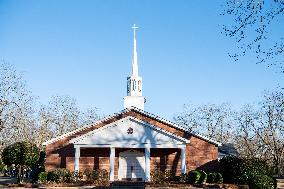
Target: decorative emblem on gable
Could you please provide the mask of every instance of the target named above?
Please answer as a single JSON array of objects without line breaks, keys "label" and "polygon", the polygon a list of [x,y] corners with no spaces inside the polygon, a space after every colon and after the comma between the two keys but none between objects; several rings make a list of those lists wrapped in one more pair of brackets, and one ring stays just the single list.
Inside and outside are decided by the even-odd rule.
[{"label": "decorative emblem on gable", "polygon": [[127,134],[133,134],[133,128],[131,127],[129,127],[127,131]]}]

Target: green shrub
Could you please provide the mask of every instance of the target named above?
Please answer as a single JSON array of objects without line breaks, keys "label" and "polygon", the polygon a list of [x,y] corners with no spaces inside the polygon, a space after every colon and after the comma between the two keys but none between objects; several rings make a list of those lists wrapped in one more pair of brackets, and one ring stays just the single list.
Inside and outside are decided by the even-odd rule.
[{"label": "green shrub", "polygon": [[0,173],[4,173],[5,169],[5,165],[0,157]]},{"label": "green shrub", "polygon": [[0,164],[0,174],[5,174],[6,168],[7,167],[3,164]]},{"label": "green shrub", "polygon": [[275,184],[273,178],[267,175],[257,175],[253,176],[250,180],[249,187],[255,189],[273,189],[275,188]]},{"label": "green shrub", "polygon": [[151,175],[151,180],[153,183],[154,184],[157,186],[163,186],[165,183],[165,173],[159,170],[155,169],[156,170],[152,171],[150,175]]},{"label": "green shrub", "polygon": [[206,172],[202,171],[204,170],[199,170],[200,174],[201,174],[199,180],[198,179],[198,184],[205,184],[207,180],[207,176]]},{"label": "green shrub", "polygon": [[50,172],[48,172],[47,175],[47,181],[54,182],[58,183],[60,180],[60,178],[58,174],[55,173],[57,172],[52,171]]},{"label": "green shrub", "polygon": [[101,186],[105,186],[109,184],[109,174],[107,170],[103,169],[101,170],[99,170],[99,177],[98,182],[97,184]]},{"label": "green shrub", "polygon": [[68,183],[72,182],[72,177],[73,179],[72,175],[73,176],[71,171],[67,170],[65,170],[61,176],[62,176],[61,179],[64,183]]},{"label": "green shrub", "polygon": [[46,172],[43,172],[39,173],[38,177],[38,181],[39,183],[43,183],[47,182],[47,177],[48,173]]},{"label": "green shrub", "polygon": [[47,181],[51,182],[62,183],[69,183],[75,180],[74,177],[74,176],[71,171],[68,170],[64,168],[59,168],[52,171],[49,171],[47,174]]},{"label": "green shrub", "polygon": [[197,184],[198,183],[201,176],[201,173],[197,170],[193,170],[195,171],[190,171],[187,176],[187,179],[188,183],[193,184]]},{"label": "green shrub", "polygon": [[92,170],[87,169],[82,173],[86,176],[86,180],[89,182],[93,181],[92,180]]},{"label": "green shrub", "polygon": [[252,158],[250,159],[244,159],[247,166],[248,171],[250,175],[267,175],[272,177],[273,175],[273,169],[269,166],[265,160],[263,160],[256,158]]},{"label": "green shrub", "polygon": [[181,176],[176,175],[174,176],[172,181],[177,182],[181,182]]},{"label": "green shrub", "polygon": [[207,178],[207,182],[210,183],[222,184],[223,182],[223,177],[221,173],[214,172],[212,173],[208,173]]},{"label": "green shrub", "polygon": [[33,183],[37,182],[38,181],[38,177],[41,172],[45,172],[45,168],[43,166],[40,166],[32,168],[31,173],[30,171],[30,176],[29,176]]},{"label": "green shrub", "polygon": [[165,180],[166,182],[170,182],[175,180],[175,172],[172,170],[166,170],[165,173]]},{"label": "green shrub", "polygon": [[267,175],[271,177],[273,174],[272,170],[265,161],[255,158],[248,159],[235,157],[231,156],[227,156],[229,157],[225,157],[220,160],[220,168],[221,172],[224,177],[224,181],[230,183],[245,184],[249,184],[250,180],[255,176],[260,175]]},{"label": "green shrub", "polygon": [[179,181],[180,183],[184,183],[188,182],[187,176],[188,178],[187,174],[182,174],[179,176],[179,180],[176,181]]},{"label": "green shrub", "polygon": [[217,173],[209,173],[207,176],[207,182],[210,183],[216,183]]},{"label": "green shrub", "polygon": [[58,182],[65,183],[70,183],[72,180],[72,175],[71,171],[68,170],[63,168],[58,168],[60,169],[56,169],[52,172],[59,177],[59,178]]},{"label": "green shrub", "polygon": [[223,158],[220,160],[220,170],[223,176],[224,176],[224,180],[229,183],[246,184],[248,184],[249,177],[249,173],[246,165],[245,160],[237,157],[232,156],[228,156]]},{"label": "green shrub", "polygon": [[87,179],[87,181],[96,185],[104,186],[108,185],[109,180],[109,176],[107,170],[103,169],[104,170],[85,170],[84,174],[86,175]]},{"label": "green shrub", "polygon": [[223,182],[223,177],[221,173],[216,173],[215,183],[220,184],[224,183]]},{"label": "green shrub", "polygon": [[74,183],[81,182],[79,181],[83,178],[83,174],[81,172],[75,171],[74,173],[73,171],[72,178],[72,182]]}]

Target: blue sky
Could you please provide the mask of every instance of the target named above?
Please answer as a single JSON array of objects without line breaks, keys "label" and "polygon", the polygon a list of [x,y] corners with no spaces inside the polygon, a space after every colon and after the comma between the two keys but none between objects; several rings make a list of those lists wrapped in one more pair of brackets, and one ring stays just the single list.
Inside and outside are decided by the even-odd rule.
[{"label": "blue sky", "polygon": [[[247,103],[257,101],[264,89],[274,89],[284,84],[284,74],[279,73],[273,68],[268,68],[264,65],[256,65],[253,58],[249,56],[242,58],[239,62],[235,62],[228,57],[228,52],[232,52],[236,47],[235,42],[221,34],[221,25],[230,22],[228,18],[221,16],[223,0],[140,0],[85,0],[81,1],[63,0],[34,1],[26,0],[0,0],[0,58],[14,64],[18,70],[22,71],[30,89],[34,95],[38,96],[41,103],[45,103],[54,95],[68,95],[77,99],[81,108],[98,107],[104,115],[123,110],[123,98],[126,94],[126,78],[129,74],[131,69],[132,33],[131,27],[134,23],[140,27],[137,33],[137,44],[139,71],[143,79],[143,93],[147,100],[145,110],[169,119],[177,112],[181,111],[184,104],[190,103],[197,104],[230,102],[236,109]],[[274,32],[282,29],[275,27]]]}]

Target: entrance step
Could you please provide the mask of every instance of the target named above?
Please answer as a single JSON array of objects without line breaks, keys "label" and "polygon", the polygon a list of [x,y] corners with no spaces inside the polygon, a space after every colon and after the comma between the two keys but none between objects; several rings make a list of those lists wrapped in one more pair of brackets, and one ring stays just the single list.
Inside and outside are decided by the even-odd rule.
[{"label": "entrance step", "polygon": [[110,189],[145,189],[145,184],[144,182],[130,181],[114,181],[116,182],[112,182],[110,185]]},{"label": "entrance step", "polygon": [[277,189],[284,189],[284,179],[276,179],[277,181]]}]

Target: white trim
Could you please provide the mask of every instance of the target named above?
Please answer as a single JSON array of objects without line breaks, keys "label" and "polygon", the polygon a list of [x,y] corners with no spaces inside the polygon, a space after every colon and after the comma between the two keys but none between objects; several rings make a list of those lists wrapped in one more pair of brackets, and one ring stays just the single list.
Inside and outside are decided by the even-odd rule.
[{"label": "white trim", "polygon": [[210,142],[217,145],[218,147],[222,146],[222,143],[216,141],[211,139],[210,138],[195,132],[190,134],[192,134],[192,135],[202,139],[206,141]]},{"label": "white trim", "polygon": [[109,173],[110,181],[114,181],[114,176],[115,162],[115,149],[116,148],[112,147],[110,149],[110,154],[109,158],[110,164],[110,171]]},{"label": "white trim", "polygon": [[164,123],[170,126],[188,133],[192,135],[202,139],[215,145],[220,146],[223,144],[200,134],[196,133],[189,132],[184,128],[172,122],[155,115],[135,107],[130,107],[132,108],[127,108],[118,113],[117,113],[107,116],[104,118],[92,124],[87,125],[69,132],[57,137],[56,137],[44,142],[43,145],[45,146],[52,143],[62,139],[66,137],[81,131],[86,129],[104,122],[122,114],[125,113],[129,112],[133,110],[138,112],[151,118]]},{"label": "white trim", "polygon": [[186,144],[178,144],[174,145],[170,143],[164,144],[164,143],[162,144],[155,144],[155,147],[154,145],[144,144],[137,144],[129,145],[117,146],[110,144],[94,145],[93,144],[83,145],[74,144],[74,146],[77,146],[81,148],[108,148],[112,147],[119,148],[144,148],[148,147],[153,148],[181,148],[186,146]]},{"label": "white trim", "polygon": [[49,144],[53,143],[71,135],[84,130],[91,127],[99,124],[115,117],[116,116],[122,114],[120,113],[115,113],[115,114],[107,116],[104,118],[95,122],[96,123],[89,124],[81,127],[72,131],[66,133],[57,137],[51,139],[44,142],[43,143],[44,147],[45,146]]},{"label": "white trim", "polygon": [[80,168],[80,164],[79,166],[80,162],[79,164],[80,158],[80,146],[76,146],[75,148],[75,152],[74,165],[74,170],[75,172],[79,172]]},{"label": "white trim", "polygon": [[186,174],[186,154],[187,156],[186,151],[186,147],[182,147],[181,150],[181,172],[182,174]]},{"label": "white trim", "polygon": [[161,128],[156,127],[144,121],[138,119],[131,116],[128,116],[126,117],[114,122],[97,129],[96,129],[78,137],[74,138],[69,141],[69,143],[77,144],[81,144],[79,142],[85,138],[90,136],[103,130],[107,129],[111,127],[115,127],[116,126],[122,122],[126,121],[127,120],[133,120],[144,125],[153,129],[154,130],[158,131],[174,138],[180,141],[187,143],[191,142],[190,141],[186,139],[174,134],[175,133],[171,133]]},{"label": "white trim", "polygon": [[139,112],[140,113],[157,120],[165,123],[172,126],[173,127],[177,129],[181,130],[185,132],[187,132],[192,135],[200,138],[204,140],[212,143],[218,146],[222,146],[222,143],[216,141],[205,136],[195,132],[193,133],[194,132],[189,132],[184,128],[170,121],[160,117],[153,114],[137,108],[136,107],[132,107],[128,109],[130,110],[134,110]]},{"label": "white trim", "polygon": [[148,182],[149,182],[151,178],[150,175],[151,170],[150,165],[151,156],[150,155],[150,149],[151,148],[147,147],[145,149],[145,181]]}]

